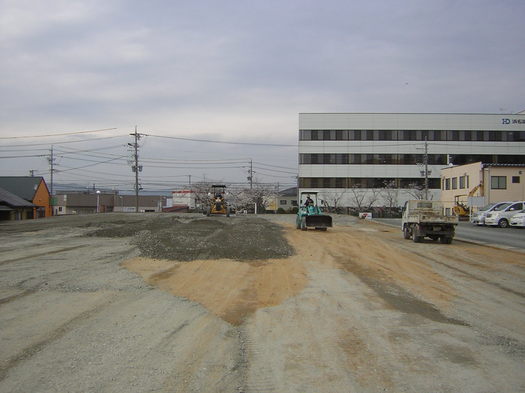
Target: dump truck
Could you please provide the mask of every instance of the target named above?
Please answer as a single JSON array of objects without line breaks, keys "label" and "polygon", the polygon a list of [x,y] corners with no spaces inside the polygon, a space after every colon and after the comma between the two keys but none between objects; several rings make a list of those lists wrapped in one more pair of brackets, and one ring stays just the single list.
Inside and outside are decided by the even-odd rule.
[{"label": "dump truck", "polygon": [[458,223],[458,217],[444,214],[443,204],[439,201],[423,200],[409,200],[404,205],[401,225],[403,233],[405,239],[411,239],[415,242],[422,242],[425,236],[435,241],[439,239],[441,243],[446,244],[451,243],[455,233],[455,227]]},{"label": "dump truck", "polygon": [[306,230],[309,228],[314,228],[318,230],[326,231],[328,227],[332,227],[332,217],[324,213],[322,208],[318,203],[318,197],[317,192],[308,192],[301,192],[299,200],[299,209],[296,218],[296,229]]}]

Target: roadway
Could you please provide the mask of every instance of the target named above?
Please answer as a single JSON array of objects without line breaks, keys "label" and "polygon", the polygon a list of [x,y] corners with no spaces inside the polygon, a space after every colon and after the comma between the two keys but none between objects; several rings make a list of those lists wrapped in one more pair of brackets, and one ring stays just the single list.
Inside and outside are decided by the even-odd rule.
[{"label": "roadway", "polygon": [[[456,230],[455,240],[465,241],[479,243],[485,245],[508,249],[515,249],[525,251],[525,229],[521,228],[505,228],[482,226],[476,226],[462,220],[457,227]],[[400,228],[401,224],[401,219],[379,219],[373,218],[374,221],[382,223]]]}]

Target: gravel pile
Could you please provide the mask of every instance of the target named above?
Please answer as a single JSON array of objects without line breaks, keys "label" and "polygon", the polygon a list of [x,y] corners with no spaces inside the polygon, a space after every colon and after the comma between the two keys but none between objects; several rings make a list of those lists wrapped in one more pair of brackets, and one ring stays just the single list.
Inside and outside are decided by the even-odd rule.
[{"label": "gravel pile", "polygon": [[152,258],[185,261],[200,259],[219,259],[224,258],[238,260],[246,260],[282,258],[292,255],[294,251],[284,238],[281,227],[266,220],[254,217],[239,217],[183,218],[171,216],[157,216],[138,221],[116,221],[103,223],[100,228],[90,233],[91,236],[110,237],[132,237],[131,242],[139,248],[141,256]]}]

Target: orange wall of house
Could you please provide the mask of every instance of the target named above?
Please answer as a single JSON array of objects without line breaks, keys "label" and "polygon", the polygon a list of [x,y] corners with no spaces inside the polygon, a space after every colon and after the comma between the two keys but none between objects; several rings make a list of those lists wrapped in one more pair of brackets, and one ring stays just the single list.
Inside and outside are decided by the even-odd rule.
[{"label": "orange wall of house", "polygon": [[44,182],[41,182],[38,187],[33,200],[32,203],[35,203],[34,204],[45,208],[45,217],[50,217],[52,214],[51,206],[50,205],[50,197],[49,192]]}]

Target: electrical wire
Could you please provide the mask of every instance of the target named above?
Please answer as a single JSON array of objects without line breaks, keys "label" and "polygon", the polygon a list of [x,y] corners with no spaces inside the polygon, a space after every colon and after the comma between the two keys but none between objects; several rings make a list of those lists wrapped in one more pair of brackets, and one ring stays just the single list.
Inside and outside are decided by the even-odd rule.
[{"label": "electrical wire", "polygon": [[58,145],[74,143],[97,141],[118,138],[125,137],[129,137],[129,135],[116,135],[118,136],[101,137],[99,138],[83,139],[71,141],[58,141],[42,143],[22,144],[8,145],[11,147],[16,147],[37,146],[46,146],[53,145],[57,144]]},{"label": "electrical wire", "polygon": [[91,130],[83,131],[70,132],[64,133],[46,134],[42,135],[24,136],[22,136],[0,137],[0,139],[15,139],[36,138],[52,137],[61,136],[75,135],[82,134],[99,132],[106,131],[115,130],[118,128],[106,128],[104,129]]},{"label": "electrical wire", "polygon": [[242,145],[261,146],[284,147],[297,147],[297,144],[292,145],[290,144],[278,144],[268,143],[246,142],[241,142],[223,141],[204,139],[200,139],[180,137],[176,137],[166,136],[151,134],[145,134],[148,136],[156,138],[173,139],[178,140],[182,140],[195,142],[214,143],[219,144]]}]

